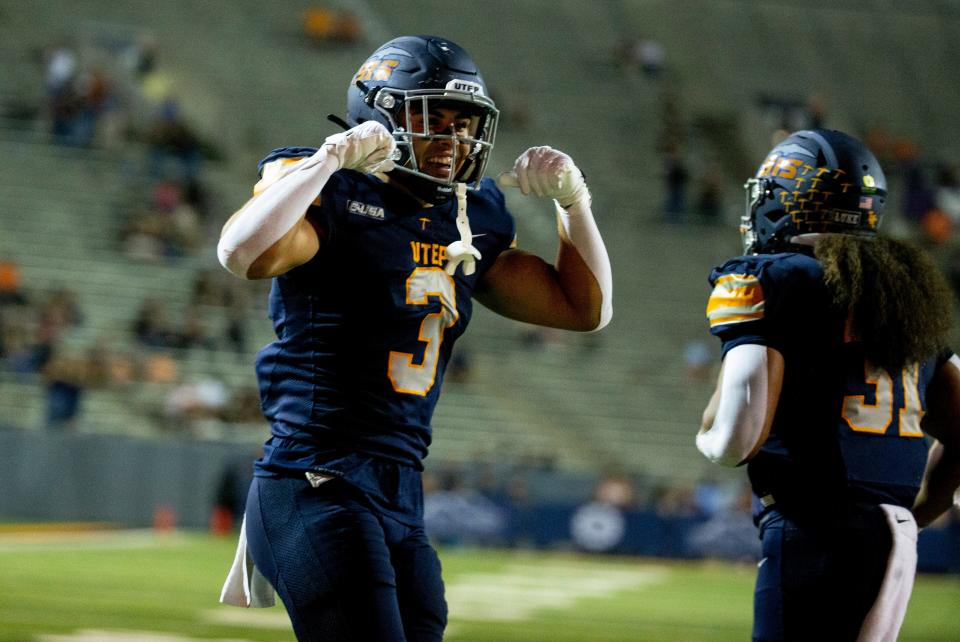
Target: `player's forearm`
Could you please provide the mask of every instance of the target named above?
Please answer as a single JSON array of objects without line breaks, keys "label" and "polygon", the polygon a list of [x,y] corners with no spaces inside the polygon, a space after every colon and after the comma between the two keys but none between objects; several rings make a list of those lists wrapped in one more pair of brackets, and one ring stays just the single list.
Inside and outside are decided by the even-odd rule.
[{"label": "player's forearm", "polygon": [[[571,304],[585,318],[585,330],[599,330],[608,324],[612,317],[612,273],[609,257],[591,211],[589,196],[564,209],[557,202],[558,231],[562,242],[557,263],[560,283]],[[571,251],[576,253],[579,260],[563,255]]]},{"label": "player's forearm", "polygon": [[222,231],[217,250],[220,263],[232,273],[246,279],[251,266],[269,249],[273,247],[286,236],[303,217],[332,174],[339,168],[339,161],[335,156],[327,155],[326,148],[322,148],[294,171],[268,187],[248,202],[228,220]]},{"label": "player's forearm", "polygon": [[939,442],[935,442],[930,451],[924,479],[919,493],[913,508],[913,512],[919,527],[924,527],[930,524],[951,507],[954,503],[955,492],[960,484],[960,453],[957,448],[946,448]]},{"label": "player's forearm", "polygon": [[696,438],[696,444],[701,453],[713,462],[727,466],[736,466],[751,458],[766,439],[776,408],[782,380],[782,358],[779,353],[764,346],[747,344],[735,347],[727,353],[718,380],[718,387],[703,414],[701,429]]}]

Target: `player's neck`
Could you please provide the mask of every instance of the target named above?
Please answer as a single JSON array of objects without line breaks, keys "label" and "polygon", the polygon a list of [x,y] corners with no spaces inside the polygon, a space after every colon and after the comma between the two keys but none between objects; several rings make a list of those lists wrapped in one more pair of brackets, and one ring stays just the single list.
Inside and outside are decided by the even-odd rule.
[{"label": "player's neck", "polygon": [[400,181],[395,179],[387,174],[379,173],[375,175],[389,185],[418,202],[423,208],[434,207],[433,203],[425,200],[419,196]]}]

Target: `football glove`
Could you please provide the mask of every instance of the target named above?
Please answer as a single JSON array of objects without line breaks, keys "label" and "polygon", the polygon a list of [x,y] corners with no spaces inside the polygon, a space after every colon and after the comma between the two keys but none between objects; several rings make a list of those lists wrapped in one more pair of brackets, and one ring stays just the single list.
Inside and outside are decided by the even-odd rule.
[{"label": "football glove", "polygon": [[396,142],[384,125],[375,121],[367,121],[346,131],[327,137],[323,145],[328,155],[336,158],[340,169],[350,169],[365,173],[388,172],[394,168],[394,158],[396,150]]},{"label": "football glove", "polygon": [[555,199],[565,210],[579,202],[585,201],[589,203],[590,196],[582,173],[567,154],[547,146],[529,148],[518,157],[511,172],[501,173],[497,180],[501,187],[517,187],[526,195],[532,193],[538,196]]}]

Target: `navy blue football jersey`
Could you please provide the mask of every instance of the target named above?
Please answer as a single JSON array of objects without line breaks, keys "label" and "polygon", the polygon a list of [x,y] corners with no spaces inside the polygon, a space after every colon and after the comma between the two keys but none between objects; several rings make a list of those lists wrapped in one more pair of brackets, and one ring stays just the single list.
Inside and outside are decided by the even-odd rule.
[{"label": "navy blue football jersey", "polygon": [[919,425],[926,405],[926,391],[937,367],[951,355],[947,352],[891,373],[872,364],[865,357],[862,345],[847,335],[847,311],[834,304],[824,280],[823,268],[815,258],[797,253],[735,257],[710,273],[712,293],[706,310],[712,333],[721,339],[724,353],[740,344],[760,344],[776,349],[785,358],[784,380],[770,435],[758,454],[748,463],[748,474],[757,497],[771,495],[783,511],[823,513],[851,502],[884,503],[912,507],[924,473],[928,446]]},{"label": "navy blue football jersey", "polygon": [[[485,179],[477,191],[468,192],[468,211],[475,247],[483,254],[471,276],[459,268],[452,277],[444,271],[446,246],[461,238],[455,223],[457,200],[429,208],[372,176],[346,169],[334,173],[307,214],[321,237],[320,251],[308,262],[274,279],[269,297],[269,313],[278,339],[258,352],[256,367],[263,410],[273,433],[257,466],[258,474],[325,470],[336,460],[340,468],[357,465],[357,457],[391,461],[421,469],[431,441],[431,421],[451,349],[471,319],[473,290],[500,253],[514,244],[515,224],[494,181]],[[263,161],[257,193],[315,151],[311,148],[289,148],[275,151]]]}]

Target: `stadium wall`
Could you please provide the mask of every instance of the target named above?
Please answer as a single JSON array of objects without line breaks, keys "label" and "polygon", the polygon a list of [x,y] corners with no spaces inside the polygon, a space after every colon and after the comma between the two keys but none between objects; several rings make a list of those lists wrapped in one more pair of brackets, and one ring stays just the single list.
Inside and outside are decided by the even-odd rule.
[{"label": "stadium wall", "polygon": [[[255,453],[249,445],[181,440],[147,440],[106,435],[9,430],[0,430],[0,515],[5,521],[57,521],[98,522],[125,527],[163,527],[208,528],[216,504],[241,511]],[[757,537],[747,515],[718,516],[714,520],[688,515],[663,515],[654,510],[621,509],[583,499],[574,502],[551,499],[517,503],[469,491],[461,493],[439,492],[427,497],[427,529],[441,544],[515,546],[545,549],[578,549],[586,552],[684,558],[718,557],[744,561],[755,557]],[[960,573],[960,522],[953,521],[922,531],[919,543],[920,571]]]}]

